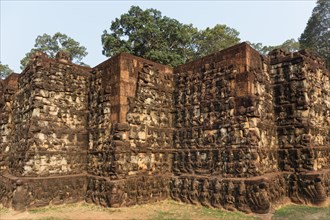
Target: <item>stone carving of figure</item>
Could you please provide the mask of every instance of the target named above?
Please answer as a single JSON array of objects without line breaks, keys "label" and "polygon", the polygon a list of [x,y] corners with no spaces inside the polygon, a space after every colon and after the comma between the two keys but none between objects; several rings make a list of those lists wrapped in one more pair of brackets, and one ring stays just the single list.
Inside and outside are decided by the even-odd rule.
[{"label": "stone carving of figure", "polygon": [[211,205],[216,208],[221,208],[222,200],[223,200],[222,195],[222,186],[219,180],[217,178],[214,182],[213,188],[213,192],[211,196]]},{"label": "stone carving of figure", "polygon": [[239,211],[247,212],[247,213],[251,212],[251,211],[247,204],[246,197],[246,189],[244,181],[240,181],[238,188],[236,206]]},{"label": "stone carving of figure", "polygon": [[180,195],[181,201],[186,202],[184,203],[189,203],[189,183],[188,178],[183,178],[182,183],[181,193]]},{"label": "stone carving of figure", "polygon": [[199,195],[199,200],[202,205],[208,207],[210,207],[210,202],[209,187],[209,183],[208,179],[204,179],[204,181],[202,183],[201,191]]},{"label": "stone carving of figure", "polygon": [[20,210],[18,211],[24,210],[27,204],[28,190],[27,192],[26,185],[25,187],[22,180],[17,180],[16,183],[16,189],[13,194],[12,203],[12,205],[15,210]]},{"label": "stone carving of figure", "polygon": [[192,178],[191,181],[191,190],[189,192],[189,200],[192,204],[197,205],[198,203],[199,187],[199,182],[196,178]]},{"label": "stone carving of figure", "polygon": [[210,171],[211,175],[214,171],[214,161],[213,152],[211,149],[208,154],[208,158],[206,162],[207,164],[206,168]]},{"label": "stone carving of figure", "polygon": [[251,210],[252,210],[255,212],[263,214],[268,212],[270,207],[270,202],[268,196],[268,194],[266,188],[266,184],[264,183],[260,183],[259,186],[255,184],[251,186],[247,195],[248,195],[248,201],[250,205]]},{"label": "stone carving of figure", "polygon": [[113,185],[111,191],[111,207],[117,208],[122,206],[122,205],[124,201],[124,192],[120,186],[119,185],[117,186],[118,185]]},{"label": "stone carving of figure", "polygon": [[171,196],[174,200],[179,201],[180,195],[180,180],[176,178],[174,179],[172,179],[171,184]]},{"label": "stone carving of figure", "polygon": [[193,172],[194,174],[193,161],[191,159],[191,154],[192,153],[188,152],[186,158],[185,164],[185,168],[187,171],[187,172],[192,174]]},{"label": "stone carving of figure", "polygon": [[101,182],[100,183],[100,190],[99,197],[100,205],[104,207],[107,207],[107,196],[106,187],[106,183],[107,182],[103,181]]},{"label": "stone carving of figure", "polygon": [[234,211],[235,209],[235,205],[234,188],[234,184],[230,181],[225,185],[224,190],[225,194],[224,199],[224,208],[230,211]]},{"label": "stone carving of figure", "polygon": [[178,154],[179,153],[175,152],[173,154],[173,160],[172,171],[175,173],[180,173],[179,166],[179,159]]}]

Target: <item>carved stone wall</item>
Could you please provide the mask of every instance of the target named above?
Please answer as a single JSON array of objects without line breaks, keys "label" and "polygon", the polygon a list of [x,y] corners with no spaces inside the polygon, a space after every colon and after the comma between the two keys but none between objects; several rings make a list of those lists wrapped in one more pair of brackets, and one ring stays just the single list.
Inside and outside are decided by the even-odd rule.
[{"label": "carved stone wall", "polygon": [[[279,188],[282,184],[272,185],[284,177],[273,172],[278,172],[276,128],[274,120],[273,99],[267,61],[246,44],[241,44],[184,65],[175,69],[175,96],[174,100],[176,112],[174,122],[176,129],[174,136],[174,145],[177,149],[173,159],[173,173],[180,177],[173,180],[172,190],[178,190],[182,201],[194,203],[211,204],[215,207],[220,206],[230,209],[236,208],[242,211],[251,211],[267,212],[270,206],[269,189],[274,188]],[[252,178],[269,173],[274,173],[271,181],[263,181]],[[190,196],[183,197],[183,190],[190,191],[193,186],[197,193],[193,200]],[[212,197],[212,190],[218,191],[222,195],[216,203]],[[264,198],[246,193],[256,186],[255,193],[262,192]],[[236,198],[238,191],[242,191],[240,198]],[[238,178],[235,182],[230,178]],[[248,187],[252,183],[253,187]],[[237,199],[244,200],[238,202]]]},{"label": "carved stone wall", "polygon": [[329,184],[327,178],[329,171],[330,141],[330,118],[329,71],[325,69],[324,62],[306,51],[302,51],[292,54],[286,54],[281,50],[275,50],[270,55],[272,81],[275,100],[274,105],[276,116],[276,121],[278,134],[279,150],[279,162],[281,170],[294,172],[289,179],[290,192],[289,193],[293,201],[300,203],[306,203],[319,204],[325,202],[329,189]]},{"label": "carved stone wall", "polygon": [[267,66],[263,61],[261,56],[244,44],[231,48],[179,67],[175,69],[176,83],[175,101],[176,107],[176,117],[174,122],[177,129],[174,136],[174,146],[180,150],[173,161],[174,172],[213,175],[219,175],[225,177],[250,177],[270,172],[277,171],[276,148],[276,131],[273,118],[272,97],[272,90],[269,83],[269,75],[267,71]]},{"label": "carved stone wall", "polygon": [[93,68],[79,66],[71,63],[65,53],[59,53],[55,59],[50,59],[40,52],[36,54],[21,75],[13,74],[0,82],[0,201],[5,206],[21,209],[56,204],[85,201],[108,207],[121,207],[161,200],[169,197],[188,203],[247,212],[267,213],[270,208],[286,201],[290,198],[292,202],[319,205],[329,201],[330,194],[330,75],[322,60],[305,51],[288,54],[276,49],[265,58],[245,43],[242,43],[183,65],[173,68],[124,53],[117,55]]},{"label": "carved stone wall", "polygon": [[172,115],[173,111],[172,102],[173,81],[171,68],[158,64],[127,54],[120,54],[97,66],[90,79],[89,108],[90,108],[89,121],[90,138],[88,156],[88,174],[87,201],[106,206],[117,207],[125,205],[141,204],[166,198],[168,189],[168,177],[170,169],[170,151],[172,144]]},{"label": "carved stone wall", "polygon": [[[16,207],[15,203],[17,191],[21,189],[33,198],[20,198],[25,207],[32,207],[39,199],[44,200],[41,204],[46,205],[50,203],[57,204],[56,197],[57,193],[65,193],[68,187],[70,191],[81,190],[82,186],[76,186],[76,178],[81,182],[85,183],[85,177],[75,177],[70,175],[79,175],[86,170],[86,162],[88,138],[86,127],[87,117],[87,80],[90,69],[72,64],[68,60],[50,59],[38,52],[32,59],[28,66],[18,78],[18,88],[12,101],[11,108],[10,121],[11,129],[7,135],[8,143],[1,143],[1,149],[6,148],[5,153],[9,155],[6,159],[8,178],[12,178],[16,187],[13,192],[12,205]],[[80,201],[82,193],[77,192],[80,196]],[[64,175],[66,180],[62,183]],[[40,186],[38,180],[42,182]]]},{"label": "carved stone wall", "polygon": [[15,95],[18,89],[18,80],[19,74],[12,74],[4,80],[0,80],[0,137],[0,171],[6,170],[8,169],[9,153],[12,135],[12,131],[14,126],[13,111],[13,107],[14,103]]}]

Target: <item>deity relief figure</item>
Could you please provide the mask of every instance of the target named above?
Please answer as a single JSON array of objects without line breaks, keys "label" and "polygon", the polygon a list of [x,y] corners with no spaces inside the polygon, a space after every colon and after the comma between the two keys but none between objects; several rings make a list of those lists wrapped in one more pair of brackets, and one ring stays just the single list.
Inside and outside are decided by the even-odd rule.
[{"label": "deity relief figure", "polygon": [[180,195],[181,201],[186,202],[184,203],[189,203],[189,182],[188,178],[183,178],[182,183],[181,193]]},{"label": "deity relief figure", "polygon": [[199,196],[199,200],[203,206],[209,207],[211,206],[210,203],[209,185],[209,183],[208,179],[204,179],[204,182],[203,180],[201,190]]},{"label": "deity relief figure", "polygon": [[248,202],[252,211],[263,214],[268,212],[270,207],[270,203],[267,191],[267,187],[265,183],[261,183],[258,185],[255,184],[250,186],[248,190],[249,190],[247,194]]},{"label": "deity relief figure", "polygon": [[199,182],[196,178],[192,178],[191,181],[191,190],[189,192],[189,200],[192,204],[197,205],[199,202],[198,198],[199,196]]},{"label": "deity relief figure", "polygon": [[26,186],[23,182],[23,181],[19,179],[19,180],[16,181],[16,189],[13,194],[12,205],[15,210],[24,210],[26,205],[27,205],[28,190],[27,190]]},{"label": "deity relief figure", "polygon": [[221,208],[222,200],[223,200],[222,195],[222,186],[219,180],[217,179],[216,178],[213,184],[213,191],[211,195],[211,205],[216,208]]},{"label": "deity relief figure", "polygon": [[223,189],[224,191],[225,196],[224,197],[224,208],[230,211],[234,211],[235,209],[235,203],[234,190],[234,186],[233,182],[230,181],[225,184]]},{"label": "deity relief figure", "polygon": [[111,189],[111,198],[110,202],[111,206],[109,207],[113,207],[116,208],[121,207],[124,201],[124,191],[123,191],[121,186],[117,185],[114,184]]},{"label": "deity relief figure", "polygon": [[171,183],[170,181],[171,185],[171,196],[174,200],[179,201],[180,201],[180,180],[176,178],[174,179],[172,179]]},{"label": "deity relief figure", "polygon": [[188,152],[186,158],[185,165],[185,169],[187,172],[192,174],[193,172],[194,174],[193,161],[191,159],[191,154],[192,153]]},{"label": "deity relief figure", "polygon": [[246,187],[244,181],[240,181],[240,182],[237,189],[237,195],[236,206],[239,211],[250,213],[251,211],[247,204],[246,197]]}]

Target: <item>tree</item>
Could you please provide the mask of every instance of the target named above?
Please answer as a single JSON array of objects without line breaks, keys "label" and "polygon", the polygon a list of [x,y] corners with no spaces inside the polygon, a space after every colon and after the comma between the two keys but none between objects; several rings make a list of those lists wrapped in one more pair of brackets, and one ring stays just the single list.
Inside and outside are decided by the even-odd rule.
[{"label": "tree", "polygon": [[184,25],[174,19],[161,15],[161,12],[155,9],[149,9],[143,10],[137,6],[132,6],[128,12],[129,13],[122,14],[119,19],[117,18],[111,23],[110,32],[104,30],[102,37],[103,53],[105,56],[110,57],[122,52],[126,52],[164,64],[169,64],[173,66],[183,63],[193,55],[193,49],[191,43],[192,38],[198,31],[190,25]]},{"label": "tree", "polygon": [[111,24],[110,31],[105,30],[102,35],[103,54],[108,57],[113,56],[121,52],[126,52],[155,61],[159,63],[175,66],[182,64],[190,60],[218,50],[220,50],[239,42],[237,31],[224,25],[217,25],[213,28],[209,28],[200,31],[191,25],[183,24],[176,20],[162,15],[161,12],[155,9],[149,9],[143,10],[137,6],[132,6],[128,12],[115,19]]},{"label": "tree", "polygon": [[301,49],[308,49],[313,51],[321,57],[325,59],[329,68],[330,66],[330,0],[318,0],[316,6],[313,10],[312,14],[308,21],[307,25],[304,31],[301,35],[299,39]]},{"label": "tree", "polygon": [[294,52],[298,51],[300,47],[298,42],[294,39],[293,38],[288,40],[279,45],[273,46],[263,46],[262,43],[254,43],[248,42],[252,48],[253,47],[256,50],[263,55],[267,55],[270,52],[275,49],[280,48],[288,52]]},{"label": "tree", "polygon": [[47,34],[43,34],[41,37],[40,35],[36,38],[34,48],[31,49],[21,61],[21,67],[22,71],[25,68],[29,61],[29,57],[34,53],[37,51],[41,51],[46,53],[50,58],[55,58],[56,54],[60,51],[64,51],[70,54],[71,58],[74,63],[83,65],[85,64],[80,61],[88,54],[85,47],[80,45],[81,44],[64,34],[58,32],[51,36]]},{"label": "tree", "polygon": [[225,25],[223,25],[217,24],[215,27],[211,28],[206,28],[206,29],[199,32],[196,44],[197,46],[197,57],[202,57],[208,54],[222,50],[226,48],[234,45],[240,42],[239,36],[239,32],[236,30]]},{"label": "tree", "polygon": [[287,51],[288,52],[295,52],[299,50],[300,46],[299,42],[292,38],[292,39],[287,40],[280,45],[279,44],[279,48],[281,48]]},{"label": "tree", "polygon": [[1,79],[5,78],[12,73],[13,73],[13,70],[10,69],[8,65],[5,65],[1,63],[1,60],[0,63],[0,79],[3,78]]}]

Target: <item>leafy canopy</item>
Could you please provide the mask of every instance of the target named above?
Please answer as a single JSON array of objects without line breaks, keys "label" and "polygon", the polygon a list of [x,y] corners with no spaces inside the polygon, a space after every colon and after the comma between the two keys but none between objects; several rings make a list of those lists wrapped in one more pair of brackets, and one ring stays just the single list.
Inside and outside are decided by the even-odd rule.
[{"label": "leafy canopy", "polygon": [[299,42],[292,38],[292,39],[287,40],[281,44],[276,46],[265,46],[261,44],[263,43],[252,43],[248,42],[251,46],[261,54],[263,55],[267,55],[270,52],[275,49],[280,48],[288,52],[294,52],[298,51],[300,46],[299,47]]},{"label": "leafy canopy", "polygon": [[216,27],[210,28],[209,27],[204,30],[199,31],[196,44],[197,48],[197,57],[202,57],[214,52],[216,52],[239,43],[240,40],[238,36],[239,36],[239,32],[236,30],[225,25],[216,24],[218,25],[214,26]]},{"label": "leafy canopy", "polygon": [[105,29],[102,35],[103,54],[108,57],[113,56],[121,52],[126,52],[155,61],[156,62],[173,66],[185,63],[189,60],[200,57],[204,55],[233,45],[239,42],[238,32],[224,25],[217,25],[213,28],[209,28],[201,31],[191,25],[183,24],[176,20],[162,15],[161,12],[155,9],[149,9],[143,10],[137,6],[132,6],[129,11],[112,21],[109,32]]},{"label": "leafy canopy", "polygon": [[313,10],[312,14],[308,21],[307,25],[304,31],[301,35],[299,39],[301,49],[308,49],[314,52],[326,60],[328,68],[330,65],[330,0],[318,0],[316,6]]},{"label": "leafy canopy", "polygon": [[8,67],[10,66],[1,63],[1,60],[0,63],[0,79],[3,78],[5,78],[12,73],[14,72]]},{"label": "leafy canopy", "polygon": [[21,67],[22,71],[25,68],[29,61],[29,57],[34,53],[38,51],[41,51],[45,53],[51,58],[55,58],[56,54],[60,51],[64,51],[70,54],[72,61],[77,64],[84,64],[80,61],[88,54],[85,47],[80,45],[80,43],[71,38],[66,35],[59,32],[58,32],[51,36],[47,34],[43,34],[41,37],[40,35],[36,38],[34,48],[31,49],[21,61]]}]

